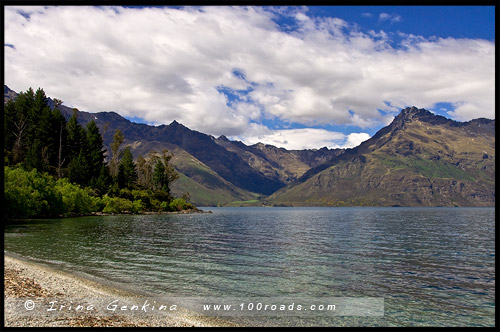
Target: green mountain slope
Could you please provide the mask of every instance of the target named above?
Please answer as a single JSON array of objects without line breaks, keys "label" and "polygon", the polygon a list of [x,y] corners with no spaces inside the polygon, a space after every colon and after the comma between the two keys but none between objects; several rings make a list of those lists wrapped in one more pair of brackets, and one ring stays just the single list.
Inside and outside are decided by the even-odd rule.
[{"label": "green mountain slope", "polygon": [[206,206],[227,205],[237,201],[242,201],[255,200],[260,197],[258,194],[252,193],[237,187],[220,176],[209,167],[183,149],[175,145],[163,142],[153,141],[137,141],[125,140],[124,145],[130,147],[133,154],[136,157],[140,155],[146,157],[149,152],[154,151],[161,152],[165,149],[174,156],[171,160],[172,165],[175,167],[179,174],[179,178],[173,182],[171,189],[173,196],[180,197],[185,193],[189,193],[190,198],[190,202],[198,206]]},{"label": "green mountain slope", "polygon": [[289,205],[366,206],[493,206],[495,202],[495,175],[494,120],[479,119],[464,123],[460,123],[435,115],[423,109],[409,108],[402,111],[389,126],[385,127],[369,140],[322,165],[307,172],[297,181],[271,195],[266,204]]}]

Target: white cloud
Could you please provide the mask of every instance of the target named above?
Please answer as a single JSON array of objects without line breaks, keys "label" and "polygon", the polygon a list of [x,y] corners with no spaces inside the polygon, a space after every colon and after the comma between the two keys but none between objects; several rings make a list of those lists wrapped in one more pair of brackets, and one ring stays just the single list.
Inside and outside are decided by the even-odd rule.
[{"label": "white cloud", "polygon": [[[401,48],[394,48],[385,31],[364,33],[340,18],[312,18],[305,8],[215,7],[174,9],[168,8],[142,8],[61,6],[57,7],[21,7],[5,6],[5,44],[12,45],[5,47],[5,83],[18,92],[31,87],[42,87],[49,96],[62,99],[66,104],[91,112],[114,110],[125,116],[138,117],[154,123],[170,123],[174,119],[193,129],[219,136],[256,137],[254,122],[275,117],[286,123],[299,123],[305,125],[353,125],[365,128],[383,125],[403,107],[410,106],[429,108],[440,102],[449,102],[457,108],[449,113],[454,119],[465,120],[480,117],[494,118],[495,80],[495,44],[485,40],[426,38],[401,34]],[[270,133],[261,139],[299,144],[292,136],[301,137],[307,146],[315,142],[328,146],[354,144],[356,136],[341,142],[326,135],[337,135],[315,129]],[[286,32],[281,30],[273,20],[278,15],[286,15],[295,20],[295,30]],[[241,99],[232,102],[220,91],[221,86],[239,95]],[[388,14],[378,18],[396,22],[401,19],[398,15]],[[389,113],[382,116],[378,109]]]},{"label": "white cloud", "polygon": [[249,135],[241,137],[242,136],[230,137],[242,141],[248,145],[252,145],[261,142],[290,150],[313,149],[324,147],[331,148],[350,148],[358,146],[362,142],[371,137],[366,133],[353,133],[346,135],[342,133],[329,131],[328,130],[311,128],[276,130],[271,130],[257,126],[254,126]]},{"label": "white cloud", "polygon": [[379,16],[379,21],[389,21],[392,23],[402,22],[402,17],[399,15],[395,14],[381,13]]},{"label": "white cloud", "polygon": [[363,142],[369,139],[371,137],[366,133],[352,133],[347,136],[346,144],[345,142],[344,147],[348,148],[352,148],[357,146]]}]

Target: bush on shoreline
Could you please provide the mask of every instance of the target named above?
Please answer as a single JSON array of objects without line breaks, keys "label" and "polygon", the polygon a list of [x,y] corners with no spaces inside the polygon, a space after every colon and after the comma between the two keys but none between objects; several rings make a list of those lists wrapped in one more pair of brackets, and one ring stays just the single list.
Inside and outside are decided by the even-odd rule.
[{"label": "bush on shoreline", "polygon": [[143,190],[121,190],[118,196],[111,196],[107,194],[101,197],[95,194],[95,190],[72,183],[66,178],[62,178],[56,181],[52,176],[45,172],[38,172],[35,168],[28,172],[20,167],[14,167],[4,166],[4,217],[10,219],[18,219],[44,217],[67,216],[78,214],[104,213],[108,214],[179,211],[196,208],[181,198],[173,199],[169,196],[159,191]]}]

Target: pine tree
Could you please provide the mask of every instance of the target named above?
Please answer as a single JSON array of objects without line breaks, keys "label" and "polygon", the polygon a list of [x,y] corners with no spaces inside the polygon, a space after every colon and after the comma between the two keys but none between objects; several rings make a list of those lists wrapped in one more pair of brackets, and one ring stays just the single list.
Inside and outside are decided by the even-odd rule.
[{"label": "pine tree", "polygon": [[73,108],[73,114],[67,123],[67,139],[68,159],[71,161],[80,154],[80,151],[85,145],[86,134],[84,130],[78,122],[77,119],[78,110]]},{"label": "pine tree", "polygon": [[102,196],[108,192],[111,182],[111,178],[109,174],[109,170],[107,166],[104,164],[102,164],[101,167],[99,174],[96,178],[92,178],[90,181],[90,186],[96,190],[97,194]]},{"label": "pine tree", "polygon": [[81,149],[79,154],[71,160],[68,166],[68,177],[70,182],[82,185],[83,186],[87,186],[89,182],[88,173],[89,175],[89,166],[84,154],[83,149]]},{"label": "pine tree", "polygon": [[63,178],[63,168],[67,163],[69,159],[67,155],[68,151],[67,146],[67,124],[65,119],[57,107],[61,105],[62,101],[55,99],[56,107],[53,111],[53,125],[55,138],[57,149],[57,158],[55,162],[56,171],[56,175],[58,179]]},{"label": "pine tree", "polygon": [[25,98],[24,93],[20,93],[16,101],[11,100],[5,104],[4,109],[4,154],[9,164],[16,164],[23,161],[26,150],[27,123],[27,110],[20,106],[23,98]]},{"label": "pine tree", "polygon": [[102,170],[102,167],[105,161],[103,146],[103,140],[98,128],[94,120],[92,120],[87,126],[88,157],[89,169],[89,176],[91,181],[95,181],[99,176]]},{"label": "pine tree", "polygon": [[78,110],[74,108],[74,112],[67,124],[67,156],[69,160],[68,169],[68,176],[71,182],[79,184],[86,187],[90,181],[90,171],[91,167],[89,162],[90,158],[89,144],[86,131],[77,121]]},{"label": "pine tree", "polygon": [[118,182],[120,189],[125,188],[130,188],[137,183],[137,172],[135,163],[134,163],[132,154],[129,147],[124,149],[123,156],[120,162],[118,173]]},{"label": "pine tree", "polygon": [[163,162],[159,159],[158,159],[154,167],[152,178],[153,186],[154,189],[160,190],[164,190],[165,186],[168,184],[165,172],[165,168]]}]

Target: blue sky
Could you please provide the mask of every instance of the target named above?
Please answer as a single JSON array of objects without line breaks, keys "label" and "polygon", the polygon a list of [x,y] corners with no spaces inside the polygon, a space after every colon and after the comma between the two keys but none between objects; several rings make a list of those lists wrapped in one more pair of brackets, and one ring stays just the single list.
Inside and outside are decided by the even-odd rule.
[{"label": "blue sky", "polygon": [[494,73],[495,33],[494,6],[322,6],[300,7],[163,7],[145,8],[64,6],[54,7],[17,7],[5,6],[5,83],[17,92],[42,86],[49,96],[63,100],[65,104],[89,112],[114,111],[133,121],[157,125],[178,121],[192,129],[216,136],[222,135],[251,144],[261,142],[288,148],[354,147],[389,123],[405,106],[418,106],[459,121],[480,117],[494,118]]},{"label": "blue sky", "polygon": [[[495,15],[494,6],[340,6],[336,7],[320,6],[314,6],[309,8],[312,14],[320,16],[338,16],[348,21],[355,22],[366,30],[373,29],[377,30],[381,29],[387,32],[395,32],[400,31],[409,34],[419,35],[428,38],[432,36],[460,38],[479,38],[495,41]],[[386,19],[380,18],[381,13],[392,15]]]}]

